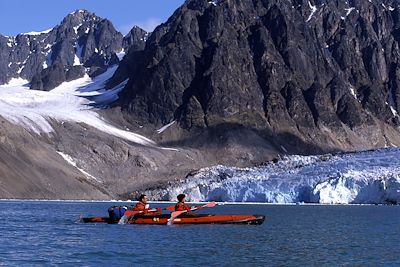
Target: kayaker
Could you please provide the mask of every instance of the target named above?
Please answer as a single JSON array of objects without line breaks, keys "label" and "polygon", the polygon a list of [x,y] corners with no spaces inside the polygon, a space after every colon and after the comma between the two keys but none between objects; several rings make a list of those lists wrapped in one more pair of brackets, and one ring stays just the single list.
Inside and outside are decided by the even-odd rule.
[{"label": "kayaker", "polygon": [[144,214],[148,214],[149,213],[154,214],[152,213],[160,213],[161,209],[159,208],[156,209],[156,212],[154,211],[149,211],[149,208],[148,199],[147,195],[143,194],[139,196],[138,201],[134,207],[133,210],[136,211],[143,211]]},{"label": "kayaker", "polygon": [[139,196],[138,201],[134,207],[133,210],[138,211],[144,211],[149,208],[149,204],[147,203],[148,199],[147,195],[143,194]]},{"label": "kayaker", "polygon": [[175,206],[175,211],[183,211],[185,210],[190,211],[191,207],[192,206],[188,206],[190,205],[185,204],[185,196],[186,198],[185,194],[179,194],[177,197],[178,201]]}]

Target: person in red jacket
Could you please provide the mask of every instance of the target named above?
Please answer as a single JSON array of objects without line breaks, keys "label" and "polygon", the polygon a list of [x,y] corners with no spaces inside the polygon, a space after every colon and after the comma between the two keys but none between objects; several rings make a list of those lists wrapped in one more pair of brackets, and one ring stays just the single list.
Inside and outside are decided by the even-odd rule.
[{"label": "person in red jacket", "polygon": [[183,211],[185,210],[190,211],[191,207],[192,206],[188,206],[190,205],[185,204],[185,196],[186,198],[185,194],[179,194],[177,197],[178,201],[175,206],[175,211]]},{"label": "person in red jacket", "polygon": [[147,195],[143,194],[139,196],[138,201],[134,207],[133,210],[136,211],[141,211],[146,212],[149,208],[149,204],[147,203],[148,199]]},{"label": "person in red jacket", "polygon": [[160,213],[161,212],[161,208],[153,209],[149,209],[148,199],[147,195],[143,194],[139,196],[138,201],[136,204],[133,208],[134,211],[141,211],[142,214],[150,214],[155,215]]}]

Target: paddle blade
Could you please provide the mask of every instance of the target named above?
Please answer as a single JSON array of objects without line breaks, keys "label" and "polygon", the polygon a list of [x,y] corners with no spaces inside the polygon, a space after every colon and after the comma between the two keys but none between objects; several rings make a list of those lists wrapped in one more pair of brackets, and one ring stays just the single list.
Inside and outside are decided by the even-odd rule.
[{"label": "paddle blade", "polygon": [[175,217],[177,217],[183,213],[188,212],[185,210],[183,211],[176,211],[171,213],[171,216],[167,223],[167,225],[172,225],[174,220],[177,218]]},{"label": "paddle blade", "polygon": [[206,204],[202,206],[204,207],[212,207],[216,206],[216,202],[214,200],[213,202],[206,203]]},{"label": "paddle blade", "polygon": [[126,224],[129,220],[131,217],[143,212],[143,211],[127,210],[121,218],[118,223],[119,224]]},{"label": "paddle blade", "polygon": [[118,224],[126,224],[130,216],[127,216],[123,215],[118,222]]}]

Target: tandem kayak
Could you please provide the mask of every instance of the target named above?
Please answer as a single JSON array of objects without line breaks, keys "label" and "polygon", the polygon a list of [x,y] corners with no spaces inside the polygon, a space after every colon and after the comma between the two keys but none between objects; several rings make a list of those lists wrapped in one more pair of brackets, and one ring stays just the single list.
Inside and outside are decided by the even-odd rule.
[{"label": "tandem kayak", "polygon": [[[192,214],[183,214],[178,217],[174,219],[174,224],[238,224],[259,225],[263,223],[266,217],[262,215],[245,215],[241,214],[235,215],[229,215],[221,214],[223,215],[201,214]],[[170,218],[170,214],[157,214],[153,215],[149,214],[147,215],[139,214],[134,216],[130,216],[126,223],[129,224],[145,224],[162,225],[166,225]],[[116,224],[119,220],[108,217],[90,217],[86,218],[81,218],[81,222],[88,223],[105,223]]]}]

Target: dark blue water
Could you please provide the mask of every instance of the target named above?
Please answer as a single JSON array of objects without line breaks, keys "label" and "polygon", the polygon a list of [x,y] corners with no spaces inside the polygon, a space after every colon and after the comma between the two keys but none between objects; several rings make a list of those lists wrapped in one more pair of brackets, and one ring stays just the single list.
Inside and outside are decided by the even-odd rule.
[{"label": "dark blue water", "polygon": [[263,214],[268,217],[262,226],[240,225],[196,225],[176,226],[87,224],[75,223],[81,215],[106,215],[106,210],[113,203],[26,202],[0,201],[0,213],[2,220],[0,227],[0,265],[13,266],[136,266],[320,266],[400,266],[400,206],[286,206],[264,205],[226,205],[202,210],[201,212],[218,213],[237,213]]}]

